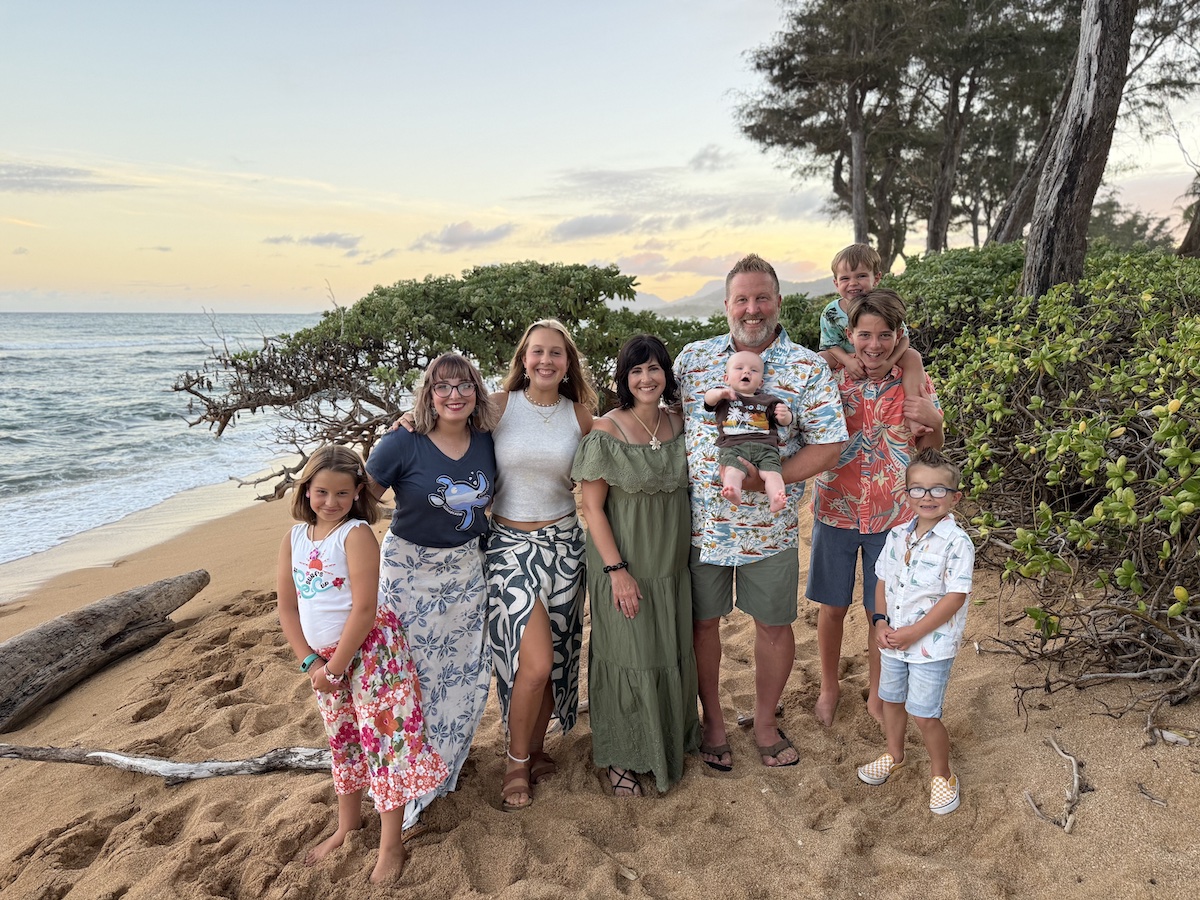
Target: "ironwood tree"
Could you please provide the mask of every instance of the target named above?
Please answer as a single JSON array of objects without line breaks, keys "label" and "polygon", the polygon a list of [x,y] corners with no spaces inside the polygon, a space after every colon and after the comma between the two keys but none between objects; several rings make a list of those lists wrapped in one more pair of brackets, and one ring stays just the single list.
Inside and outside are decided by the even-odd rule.
[{"label": "ironwood tree", "polygon": [[[951,225],[965,216],[957,197],[973,196],[976,210],[998,206],[1041,133],[1068,62],[1073,39],[1071,17],[1078,4],[1032,0],[933,0],[856,0],[846,3],[810,0],[784,4],[784,27],[771,42],[750,54],[751,65],[765,77],[766,88],[742,102],[737,112],[742,130],[766,149],[780,153],[801,176],[825,175],[831,179],[831,208],[851,215],[857,242],[874,237],[886,268],[905,251],[908,230],[918,218],[926,221],[926,250],[944,248]],[[961,164],[969,147],[971,165]]]},{"label": "ironwood tree", "polygon": [[1052,285],[1075,281],[1082,275],[1087,246],[1087,228],[1093,203],[1103,177],[1125,85],[1138,0],[1084,0],[1072,90],[1050,150],[1049,162],[1040,179],[1026,249],[1026,258],[1021,291],[1031,296],[1042,296]]}]

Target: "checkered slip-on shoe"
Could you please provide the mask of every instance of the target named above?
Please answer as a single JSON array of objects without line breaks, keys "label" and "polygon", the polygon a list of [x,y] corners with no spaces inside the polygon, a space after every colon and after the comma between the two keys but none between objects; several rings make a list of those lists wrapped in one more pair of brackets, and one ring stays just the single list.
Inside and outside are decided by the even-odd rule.
[{"label": "checkered slip-on shoe", "polygon": [[870,785],[881,785],[887,781],[891,774],[905,765],[904,761],[896,762],[890,753],[885,753],[872,762],[859,767],[857,771],[858,778],[863,782]]},{"label": "checkered slip-on shoe", "polygon": [[956,776],[952,775],[948,779],[941,776],[934,776],[931,782],[930,809],[933,813],[941,815],[951,813],[960,806],[960,797],[959,782]]}]

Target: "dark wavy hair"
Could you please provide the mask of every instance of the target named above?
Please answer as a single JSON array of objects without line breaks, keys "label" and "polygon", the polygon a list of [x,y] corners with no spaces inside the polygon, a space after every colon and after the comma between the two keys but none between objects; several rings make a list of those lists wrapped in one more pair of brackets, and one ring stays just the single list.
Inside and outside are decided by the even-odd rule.
[{"label": "dark wavy hair", "polygon": [[631,338],[622,346],[617,357],[614,380],[619,407],[627,410],[634,405],[634,399],[628,383],[630,369],[653,360],[662,367],[666,380],[661,402],[670,407],[679,402],[679,389],[669,352],[663,342],[653,335],[641,334]]}]

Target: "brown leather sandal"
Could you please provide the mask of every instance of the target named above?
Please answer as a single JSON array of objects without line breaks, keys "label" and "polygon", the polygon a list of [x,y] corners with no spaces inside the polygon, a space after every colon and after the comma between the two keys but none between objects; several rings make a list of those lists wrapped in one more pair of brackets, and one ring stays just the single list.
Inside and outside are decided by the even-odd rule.
[{"label": "brown leather sandal", "polygon": [[[506,812],[522,811],[532,805],[533,799],[531,791],[529,757],[521,760],[510,758],[521,765],[506,772],[503,777],[501,794],[502,802],[501,809]],[[522,803],[510,802],[510,798],[519,794],[527,794],[527,800]]]},{"label": "brown leather sandal", "polygon": [[558,768],[555,760],[543,751],[533,751],[530,755],[530,776],[531,784],[537,785],[557,772]]}]

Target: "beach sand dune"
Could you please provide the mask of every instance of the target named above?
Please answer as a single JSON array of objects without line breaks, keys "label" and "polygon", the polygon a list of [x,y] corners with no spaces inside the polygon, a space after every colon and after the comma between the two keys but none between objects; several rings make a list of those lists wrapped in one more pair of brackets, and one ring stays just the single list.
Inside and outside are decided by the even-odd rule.
[{"label": "beach sand dune", "polygon": [[[859,784],[854,768],[881,752],[883,737],[865,709],[866,663],[862,610],[851,613],[846,638],[841,709],[833,729],[822,728],[810,714],[817,688],[815,613],[802,599],[796,666],[783,698],[782,725],[801,752],[800,765],[773,771],[760,765],[748,728],[731,732],[735,770],[722,776],[692,757],[682,783],[664,796],[619,801],[606,794],[591,763],[588,715],[570,735],[552,735],[546,744],[561,766],[526,813],[504,814],[497,803],[505,743],[493,697],[455,794],[435,802],[425,815],[430,831],[410,842],[410,861],[398,889],[372,888],[366,881],[380,836],[377,816],[323,864],[308,869],[298,861],[334,824],[334,796],[329,774],[293,772],[208,779],[167,787],[161,779],[99,767],[0,760],[0,894],[5,898],[349,898],[403,895],[410,898],[719,897],[1078,898],[1168,898],[1195,896],[1200,867],[1200,748],[1160,744],[1145,748],[1137,713],[1114,721],[1101,705],[1127,697],[1127,687],[1030,695],[1026,716],[1015,709],[1012,656],[974,652],[970,639],[996,634],[997,622],[1025,603],[1000,596],[997,574],[980,569],[965,649],[955,664],[945,717],[965,798],[959,812],[939,818],[928,811],[928,765],[915,728],[909,728],[910,766],[880,788]],[[13,744],[98,747],[182,761],[249,758],[281,746],[324,746],[324,734],[308,687],[279,632],[271,590],[275,552],[288,523],[283,504],[242,511],[107,567],[63,575],[0,612],[0,638],[101,596],[201,566],[212,573],[213,584],[176,614],[177,632],[85,681],[3,740]],[[723,703],[728,721],[753,707],[753,622],[737,611],[724,624]],[[1052,736],[1082,763],[1085,784],[1072,834],[1034,817],[1026,791],[1052,816],[1061,815],[1070,769],[1045,740]],[[1163,725],[1200,728],[1197,710],[1186,706],[1162,711]]]}]

